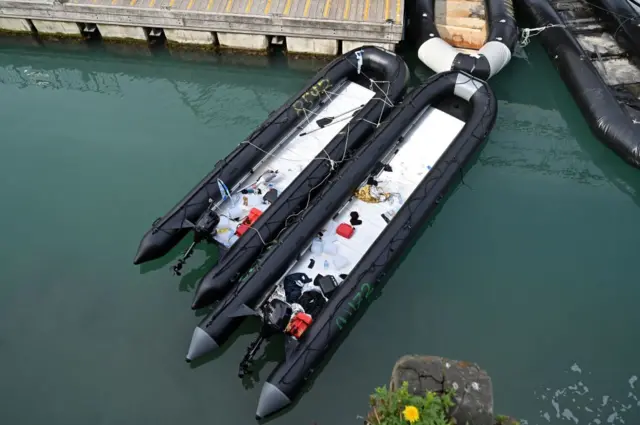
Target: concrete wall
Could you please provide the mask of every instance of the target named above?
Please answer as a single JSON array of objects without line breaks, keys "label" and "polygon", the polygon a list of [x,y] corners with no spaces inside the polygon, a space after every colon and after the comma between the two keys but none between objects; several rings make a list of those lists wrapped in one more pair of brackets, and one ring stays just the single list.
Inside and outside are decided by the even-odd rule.
[{"label": "concrete wall", "polygon": [[32,30],[29,21],[25,19],[11,18],[6,18],[0,17],[0,30],[8,31],[13,32],[31,32]]},{"label": "concrete wall", "polygon": [[39,20],[33,19],[32,22],[38,33],[56,35],[81,36],[80,27],[74,22],[53,21],[45,20]]},{"label": "concrete wall", "polygon": [[141,41],[147,41],[148,38],[144,28],[141,27],[131,26],[111,25],[105,24],[96,24],[99,30],[102,37],[106,39],[136,40]]},{"label": "concrete wall", "polygon": [[353,49],[367,45],[376,46],[394,52],[396,45],[392,43],[365,42],[361,41],[357,41],[343,40],[342,45],[342,53],[347,52]]},{"label": "concrete wall", "polygon": [[220,47],[227,48],[247,50],[258,51],[266,51],[269,45],[269,40],[267,36],[261,35],[234,33],[227,33],[219,32],[217,35]]},{"label": "concrete wall", "polygon": [[179,29],[164,29],[164,33],[168,41],[181,44],[212,46],[216,43],[216,37],[214,33],[205,31],[195,31]]},{"label": "concrete wall", "polygon": [[339,41],[330,39],[288,37],[286,37],[287,51],[293,53],[297,53],[321,55],[334,56],[338,54]]}]

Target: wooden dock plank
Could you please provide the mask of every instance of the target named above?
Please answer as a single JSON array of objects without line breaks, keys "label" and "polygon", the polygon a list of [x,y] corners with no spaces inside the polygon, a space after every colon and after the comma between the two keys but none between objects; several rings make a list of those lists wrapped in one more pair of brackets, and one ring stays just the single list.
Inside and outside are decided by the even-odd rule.
[{"label": "wooden dock plank", "polygon": [[342,19],[347,21],[352,20],[353,20],[353,16],[355,16],[355,12],[353,6],[352,8],[352,4],[351,0],[345,0],[345,5],[342,16]]},{"label": "wooden dock plank", "polygon": [[364,1],[366,0],[351,0],[353,1],[351,2],[355,4],[355,7],[353,7],[354,11],[355,12],[352,20],[354,21],[363,19],[364,11]]},{"label": "wooden dock plank", "polygon": [[263,6],[262,13],[265,15],[269,15],[271,14],[271,10],[273,7],[275,2],[277,5],[277,0],[266,0],[263,2]]},{"label": "wooden dock plank", "polygon": [[389,19],[401,24],[404,11],[404,0],[398,0],[69,0],[78,4],[99,4],[112,6],[145,8],[199,11],[222,14],[226,13],[260,15],[280,15],[299,18],[326,19],[341,21],[354,21],[383,22]]},{"label": "wooden dock plank", "polygon": [[271,10],[269,12],[270,15],[282,15],[286,4],[286,0],[272,0]]},{"label": "wooden dock plank", "polygon": [[311,9],[309,16],[315,19],[321,19],[322,17],[322,12],[325,1],[326,0],[312,0],[312,4]]},{"label": "wooden dock plank", "polygon": [[342,0],[332,0],[331,9],[329,14],[326,19],[333,19],[331,20],[341,19],[342,15],[342,9],[344,6],[344,1]]},{"label": "wooden dock plank", "polygon": [[225,13],[231,13],[238,14],[242,13],[245,7],[245,4],[246,0],[231,0],[231,7],[227,6],[225,9]]},{"label": "wooden dock plank", "polygon": [[[350,40],[357,39],[383,43],[397,43],[402,39],[404,2],[414,0],[67,0],[58,0],[55,5],[45,1],[35,2],[28,0],[5,1],[1,11],[4,15],[23,14],[30,19],[49,19],[64,22],[107,22],[112,25],[151,27],[181,28],[193,31],[225,32],[231,29],[240,33],[263,35],[278,35],[327,39]],[[266,16],[280,16],[284,17],[275,26]],[[464,0],[449,0],[463,4]],[[309,25],[304,24],[305,18],[310,20]],[[258,18],[247,20],[247,15]],[[468,1],[473,5],[480,0]],[[64,7],[58,3],[68,3]]]},{"label": "wooden dock plank", "polygon": [[206,12],[209,4],[210,0],[196,0],[196,5],[194,8],[194,10],[201,12]]},{"label": "wooden dock plank", "polygon": [[217,13],[223,13],[224,11],[228,0],[217,0],[214,4],[214,12]]},{"label": "wooden dock plank", "polygon": [[435,0],[435,23],[442,39],[446,41],[452,46],[465,49],[476,50],[480,49],[486,40],[487,32],[487,28],[484,3],[479,0]]}]

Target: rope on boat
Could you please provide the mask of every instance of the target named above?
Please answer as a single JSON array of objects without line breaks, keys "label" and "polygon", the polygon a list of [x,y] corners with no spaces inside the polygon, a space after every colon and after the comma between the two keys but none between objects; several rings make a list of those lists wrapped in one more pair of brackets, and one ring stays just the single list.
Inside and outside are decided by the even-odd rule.
[{"label": "rope on boat", "polygon": [[556,27],[565,27],[565,25],[559,24],[549,24],[543,27],[529,28],[521,28],[521,38],[519,43],[523,47],[527,46],[530,42],[530,38],[538,35],[545,30],[549,28]]}]

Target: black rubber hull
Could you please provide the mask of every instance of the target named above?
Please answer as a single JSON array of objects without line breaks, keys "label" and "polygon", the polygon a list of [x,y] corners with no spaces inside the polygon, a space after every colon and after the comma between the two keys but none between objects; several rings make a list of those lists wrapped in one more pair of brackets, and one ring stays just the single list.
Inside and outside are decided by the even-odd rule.
[{"label": "black rubber hull", "polygon": [[594,135],[633,167],[640,167],[640,127],[633,123],[633,119],[622,107],[610,89],[590,61],[582,48],[568,29],[563,26],[564,22],[547,0],[515,0],[516,7],[529,18],[534,26],[561,25],[547,28],[537,36],[578,106]]},{"label": "black rubber hull", "polygon": [[287,219],[305,207],[313,190],[318,191],[334,170],[336,164],[326,160],[340,161],[354,149],[358,148],[375,129],[376,124],[392,110],[392,105],[404,95],[409,76],[408,68],[402,58],[392,53],[373,47],[364,47],[345,54],[339,77],[356,80],[358,76],[355,51],[362,51],[362,72],[366,75],[376,75],[377,81],[387,81],[387,84],[378,83],[376,91],[382,90],[355,115],[345,129],[336,136],[317,157],[325,159],[312,161],[280,195],[276,201],[266,210],[252,226],[253,231],[246,233],[233,244],[224,256],[200,281],[196,290],[192,308],[202,308],[223,297],[238,281],[242,273],[246,272],[264,249],[264,244],[273,240],[285,225]]},{"label": "black rubber hull", "polygon": [[[277,366],[265,383],[259,404],[257,416],[262,417],[272,414],[285,406],[272,399],[273,391],[291,401],[295,399],[311,374],[320,364],[328,352],[339,344],[339,335],[359,308],[367,302],[393,263],[397,261],[416,235],[418,229],[430,219],[442,197],[450,190],[465,165],[486,139],[496,120],[497,106],[495,97],[487,84],[476,81],[478,89],[469,99],[471,112],[464,127],[435,166],[429,177],[421,182],[403,206],[348,276],[338,287],[321,313],[317,316],[295,348],[289,352],[285,361]],[[407,123],[435,100],[444,96],[452,97],[457,84],[470,77],[454,72],[435,75],[422,86],[411,93],[386,126],[373,136],[394,139],[400,136]],[[310,242],[313,235],[319,228],[319,223],[313,222],[313,211],[309,210],[303,219],[296,225],[300,230],[292,228],[280,246],[260,265],[261,269],[279,268],[281,272],[284,264],[289,263],[299,248]],[[314,209],[323,210],[328,201],[324,200],[314,205]],[[348,170],[344,170],[339,177],[348,176]],[[328,191],[326,196],[333,196],[333,191]]]},{"label": "black rubber hull", "polygon": [[374,47],[365,47],[361,49],[356,49],[334,60],[315,75],[309,83],[280,108],[272,113],[244,142],[240,144],[224,159],[218,162],[212,171],[162,218],[157,219],[143,237],[134,259],[134,264],[140,264],[164,256],[190,231],[184,226],[196,220],[207,209],[209,197],[217,202],[221,199],[216,180],[221,179],[228,187],[232,187],[264,157],[264,151],[271,151],[284,135],[305,120],[305,115],[301,110],[302,105],[306,109],[313,109],[322,98],[314,94],[318,83],[325,81],[336,82],[355,74],[355,50],[362,50],[365,64],[363,71],[382,71],[384,76],[399,78],[390,92],[395,100],[402,94],[408,73],[406,66],[400,57]]}]

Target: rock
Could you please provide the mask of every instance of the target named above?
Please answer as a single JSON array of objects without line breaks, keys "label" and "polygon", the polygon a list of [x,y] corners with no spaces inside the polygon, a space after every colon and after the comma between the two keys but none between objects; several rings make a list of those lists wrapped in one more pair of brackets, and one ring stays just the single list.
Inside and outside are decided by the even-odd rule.
[{"label": "rock", "polygon": [[497,415],[495,418],[495,425],[520,425],[520,421],[512,417],[503,415]]},{"label": "rock", "polygon": [[457,425],[494,425],[492,381],[487,373],[476,364],[433,356],[403,356],[396,363],[393,369],[390,385],[391,390],[399,388],[404,381],[408,381],[408,390],[415,395],[424,396],[428,390],[440,394],[452,387],[455,391],[455,398],[456,406],[452,408],[451,415]]}]

